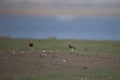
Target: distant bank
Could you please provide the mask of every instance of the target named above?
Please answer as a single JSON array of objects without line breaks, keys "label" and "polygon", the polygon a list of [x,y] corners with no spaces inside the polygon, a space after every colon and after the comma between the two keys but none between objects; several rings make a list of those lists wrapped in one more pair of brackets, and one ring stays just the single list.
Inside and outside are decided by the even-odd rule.
[{"label": "distant bank", "polygon": [[97,7],[91,7],[93,8],[89,7],[84,8],[86,7],[81,8],[83,7],[79,8],[9,8],[11,9],[6,8],[4,9],[0,8],[0,14],[2,15],[6,15],[4,14],[9,15],[43,15],[47,16],[56,15],[64,15],[62,14],[67,15],[77,15],[84,16],[99,15],[106,15],[104,16],[109,15],[107,16],[111,15],[109,16],[114,15],[120,15],[120,8],[118,7],[109,7],[111,8],[107,7],[108,8],[100,7],[95,8]]}]

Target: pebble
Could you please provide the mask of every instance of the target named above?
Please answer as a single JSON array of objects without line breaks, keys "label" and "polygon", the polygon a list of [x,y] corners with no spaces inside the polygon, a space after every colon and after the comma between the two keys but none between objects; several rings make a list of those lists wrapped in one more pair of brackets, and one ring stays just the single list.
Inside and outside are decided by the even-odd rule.
[{"label": "pebble", "polygon": [[24,53],[24,51],[21,51],[21,53]]},{"label": "pebble", "polygon": [[65,59],[62,60],[65,64],[66,60]]},{"label": "pebble", "polygon": [[41,52],[45,53],[47,51],[44,50]]},{"label": "pebble", "polygon": [[17,52],[13,51],[14,54]]}]

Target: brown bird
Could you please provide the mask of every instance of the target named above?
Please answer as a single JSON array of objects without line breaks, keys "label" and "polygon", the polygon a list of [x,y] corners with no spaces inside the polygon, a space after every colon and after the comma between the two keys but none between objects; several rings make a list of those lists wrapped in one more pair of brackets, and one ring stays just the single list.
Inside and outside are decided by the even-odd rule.
[{"label": "brown bird", "polygon": [[33,47],[34,46],[32,40],[30,40],[29,43],[29,47]]},{"label": "brown bird", "polygon": [[77,49],[76,48],[71,42],[72,41],[68,41],[68,47],[73,50],[73,49]]},{"label": "brown bird", "polygon": [[33,50],[34,45],[32,40],[30,40],[28,44],[29,44],[30,50]]}]

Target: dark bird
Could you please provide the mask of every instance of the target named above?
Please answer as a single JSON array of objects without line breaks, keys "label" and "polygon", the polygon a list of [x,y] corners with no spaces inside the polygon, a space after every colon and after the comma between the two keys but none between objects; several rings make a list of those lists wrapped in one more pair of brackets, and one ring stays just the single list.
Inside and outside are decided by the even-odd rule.
[{"label": "dark bird", "polygon": [[34,45],[32,40],[30,40],[28,44],[29,44],[30,50],[33,50],[34,48],[33,49]]},{"label": "dark bird", "polygon": [[30,40],[29,43],[29,47],[33,47],[34,46],[32,40]]},{"label": "dark bird", "polygon": [[71,49],[76,49],[76,47],[70,42],[72,41],[68,41],[68,47]]}]

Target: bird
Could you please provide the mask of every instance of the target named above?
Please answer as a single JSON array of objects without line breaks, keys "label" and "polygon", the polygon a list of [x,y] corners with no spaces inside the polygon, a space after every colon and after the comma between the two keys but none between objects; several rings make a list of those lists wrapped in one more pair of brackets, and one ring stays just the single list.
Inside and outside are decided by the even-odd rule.
[{"label": "bird", "polygon": [[33,50],[34,45],[32,39],[31,39],[28,44],[29,44],[30,50]]},{"label": "bird", "polygon": [[68,47],[73,50],[77,48],[70,42],[72,41],[68,41]]}]

